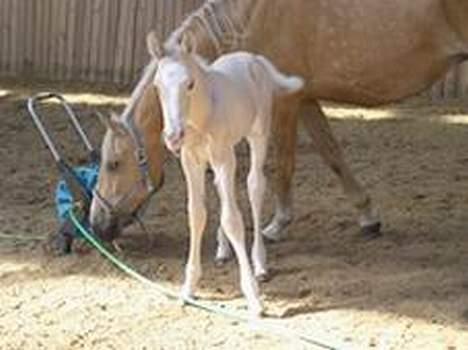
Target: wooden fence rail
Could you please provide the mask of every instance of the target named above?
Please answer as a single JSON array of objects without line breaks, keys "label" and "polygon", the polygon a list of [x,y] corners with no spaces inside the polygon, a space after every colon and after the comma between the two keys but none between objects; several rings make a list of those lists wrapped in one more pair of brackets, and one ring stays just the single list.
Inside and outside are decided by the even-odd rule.
[{"label": "wooden fence rail", "polygon": [[204,0],[0,0],[0,75],[4,76],[59,80],[78,80],[94,82],[104,82],[127,83],[133,80],[137,72],[148,59],[145,43],[145,33],[154,28],[161,37],[165,37],[177,24],[181,22],[186,14],[202,4]]},{"label": "wooden fence rail", "polygon": [[[161,38],[165,38],[183,19],[186,14],[201,5],[204,0],[0,0],[0,76],[24,79],[41,79],[96,82],[126,84],[135,80],[138,72],[148,59],[145,44],[145,35],[150,29],[155,29]],[[458,67],[448,74],[446,78],[427,92],[435,99],[465,96],[468,91],[468,65]]]}]

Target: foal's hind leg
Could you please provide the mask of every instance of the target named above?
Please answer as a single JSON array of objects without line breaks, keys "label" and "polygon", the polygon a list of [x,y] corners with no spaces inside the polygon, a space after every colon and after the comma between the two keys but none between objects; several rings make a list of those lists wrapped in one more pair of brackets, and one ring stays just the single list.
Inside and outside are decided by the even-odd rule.
[{"label": "foal's hind leg", "polygon": [[216,178],[215,180],[221,204],[221,224],[224,231],[231,243],[237,257],[240,268],[241,286],[243,293],[247,300],[250,312],[255,316],[261,315],[263,308],[258,295],[258,287],[252,272],[246,249],[245,238],[245,230],[241,214],[236,200],[235,185],[235,175],[236,161],[233,149],[228,149],[221,151],[212,157],[212,163]]},{"label": "foal's hind leg", "polygon": [[276,241],[281,240],[285,235],[285,231],[292,219],[292,195],[291,188],[292,178],[295,170],[296,152],[298,112],[301,97],[297,95],[277,97],[275,100],[272,135],[274,150],[274,171],[272,179],[272,186],[275,197],[275,213],[270,223],[264,228],[263,232],[264,236],[271,240]]},{"label": "foal's hind leg", "polygon": [[261,215],[266,184],[266,180],[263,169],[267,152],[269,131],[266,130],[264,135],[257,135],[249,137],[251,164],[250,171],[248,177],[248,193],[252,211],[254,235],[254,240],[251,255],[254,268],[254,274],[259,281],[264,281],[268,279],[266,250],[264,244],[261,229]]},{"label": "foal's hind leg", "polygon": [[329,166],[338,177],[342,184],[345,193],[359,213],[359,223],[364,234],[370,237],[374,237],[380,234],[380,220],[375,210],[373,209],[370,196],[364,190],[360,184],[358,183],[348,165],[345,161],[340,147],[333,134],[325,115],[317,102],[307,104],[303,119],[302,120],[317,150],[326,164]]}]

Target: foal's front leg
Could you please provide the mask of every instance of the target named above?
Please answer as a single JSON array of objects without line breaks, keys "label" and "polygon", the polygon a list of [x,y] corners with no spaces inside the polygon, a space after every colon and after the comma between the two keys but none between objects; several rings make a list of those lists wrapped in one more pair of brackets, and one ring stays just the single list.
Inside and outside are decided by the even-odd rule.
[{"label": "foal's front leg", "polygon": [[206,225],[207,213],[205,203],[205,183],[204,179],[206,164],[200,164],[189,151],[182,149],[181,160],[184,173],[186,178],[188,201],[188,210],[190,233],[190,246],[188,259],[185,272],[185,279],[181,294],[182,299],[187,299],[193,297],[197,285],[201,277],[202,272],[201,263],[201,243],[204,230]]},{"label": "foal's front leg", "polygon": [[247,300],[250,312],[255,316],[261,315],[263,308],[258,295],[258,287],[251,268],[246,249],[245,238],[245,229],[240,210],[237,204],[235,190],[235,179],[236,161],[234,151],[231,147],[213,154],[211,162],[216,176],[215,180],[221,204],[221,226],[231,243],[238,260],[240,268],[241,288]]}]

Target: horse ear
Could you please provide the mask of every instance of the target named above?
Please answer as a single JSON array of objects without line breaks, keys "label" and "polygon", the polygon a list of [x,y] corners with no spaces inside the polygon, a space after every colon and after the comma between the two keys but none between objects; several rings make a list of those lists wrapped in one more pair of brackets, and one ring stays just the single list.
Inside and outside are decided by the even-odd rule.
[{"label": "horse ear", "polygon": [[94,113],[99,119],[99,120],[104,127],[106,128],[110,128],[110,117],[108,114],[104,114],[99,111],[96,110]]},{"label": "horse ear", "polygon": [[152,31],[147,34],[146,42],[148,51],[152,57],[156,59],[160,59],[162,56],[162,47],[160,42],[155,31]]},{"label": "horse ear", "polygon": [[109,120],[110,122],[110,127],[116,134],[121,135],[125,135],[126,133],[126,129],[124,125],[118,115],[118,114],[113,111],[111,112],[111,116]]},{"label": "horse ear", "polygon": [[115,112],[111,111],[110,116],[107,114],[103,114],[99,112],[96,113],[98,116],[102,124],[108,129],[112,130],[115,134],[120,135],[124,135],[125,133],[125,128],[120,120],[118,116]]}]

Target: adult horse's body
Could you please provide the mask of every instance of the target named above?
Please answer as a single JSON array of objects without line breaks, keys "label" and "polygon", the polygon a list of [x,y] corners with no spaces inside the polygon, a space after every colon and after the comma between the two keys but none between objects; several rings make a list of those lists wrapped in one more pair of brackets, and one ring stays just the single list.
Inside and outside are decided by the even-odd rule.
[{"label": "adult horse's body", "polygon": [[[302,95],[276,100],[275,110],[276,176],[274,184],[277,202],[276,212],[272,222],[263,233],[275,239],[291,219],[291,179],[294,171],[297,124],[299,107],[304,106],[303,120],[317,150],[325,162],[339,178],[347,195],[358,211],[360,225],[366,231],[378,230],[380,223],[372,207],[370,198],[356,180],[343,158],[341,150],[317,101],[324,99],[370,106],[395,101],[419,92],[427,87],[454,65],[468,58],[468,0],[392,0],[386,1],[364,0],[210,0],[198,11],[187,19],[170,37],[168,42],[179,41],[189,32],[197,41],[198,53],[209,59],[215,58],[218,54],[240,48],[266,55],[281,70],[305,77],[308,81]],[[162,152],[160,144],[154,145],[159,138],[161,114],[160,108],[154,100],[157,94],[149,84],[157,66],[150,64],[133,94],[131,101],[121,117],[121,121],[132,119],[137,127],[144,130],[144,140],[153,147],[151,152]],[[112,205],[133,188],[140,175],[134,161],[133,166],[127,165],[120,172],[101,170],[98,186],[99,193]],[[134,196],[116,212],[103,209],[98,203],[94,203],[90,220],[99,233],[120,228],[124,223],[117,214],[127,214],[136,211],[144,197],[143,188],[139,196]],[[107,147],[102,151],[108,155],[103,158],[124,162],[132,153],[118,152],[116,147]],[[151,166],[152,178],[157,182],[162,173],[161,162],[153,162]],[[153,118],[154,131],[145,130],[145,120]],[[152,110],[143,106],[153,104]],[[123,140],[130,146],[132,142]]]}]

